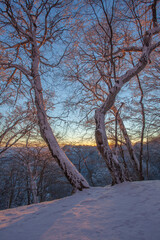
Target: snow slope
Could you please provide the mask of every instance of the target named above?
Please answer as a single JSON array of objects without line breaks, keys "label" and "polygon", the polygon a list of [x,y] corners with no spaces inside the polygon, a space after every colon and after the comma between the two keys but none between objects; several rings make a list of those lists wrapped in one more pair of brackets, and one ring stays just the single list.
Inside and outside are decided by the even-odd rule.
[{"label": "snow slope", "polygon": [[72,196],[58,200],[28,206],[20,207],[14,209],[4,210],[0,212],[0,240],[160,240],[160,181],[145,181],[141,182],[124,183],[111,187],[100,187],[92,188],[79,192]]}]

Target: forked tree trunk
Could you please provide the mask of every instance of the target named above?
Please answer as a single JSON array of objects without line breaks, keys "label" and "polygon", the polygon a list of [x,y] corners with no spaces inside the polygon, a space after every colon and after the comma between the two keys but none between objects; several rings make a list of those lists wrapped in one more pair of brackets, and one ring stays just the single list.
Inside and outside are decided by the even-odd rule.
[{"label": "forked tree trunk", "polygon": [[117,114],[117,120],[120,128],[124,137],[126,144],[128,152],[129,152],[130,158],[131,163],[139,180],[142,180],[143,179],[140,172],[140,165],[138,160],[136,156],[130,140],[126,129],[124,124],[122,118],[121,118],[119,113],[117,113],[117,109],[113,104],[112,109],[115,114]]},{"label": "forked tree trunk", "polygon": [[108,141],[106,134],[105,127],[105,123],[104,118],[105,120],[105,114],[103,113],[98,109],[95,114],[96,128],[95,135],[96,139],[97,147],[99,151],[103,157],[105,161],[112,178],[112,185],[120,183],[126,181],[130,181],[130,179],[122,164],[118,161],[117,157],[113,153],[109,146]]},{"label": "forked tree trunk", "polygon": [[159,42],[155,44],[151,45],[152,37],[153,34],[159,33],[160,29],[157,25],[153,28],[153,29],[146,32],[143,40],[144,44],[142,50],[142,54],[137,64],[133,68],[129,70],[124,74],[116,81],[114,86],[110,89],[109,94],[107,98],[101,107],[100,107],[95,111],[95,115],[96,129],[95,134],[97,145],[97,147],[104,159],[112,176],[113,185],[115,183],[119,183],[125,181],[130,180],[125,172],[123,168],[117,160],[109,147],[107,138],[105,130],[105,123],[104,121],[106,112],[111,109],[115,101],[115,99],[117,95],[120,91],[123,86],[132,78],[138,74],[144,69],[148,62],[151,52],[160,44]]},{"label": "forked tree trunk", "polygon": [[46,142],[53,157],[57,162],[63,171],[66,177],[74,188],[81,190],[84,188],[89,188],[89,184],[88,183],[84,178],[77,170],[76,168],[67,157],[63,151],[58,144],[54,135],[47,119],[47,117],[44,103],[42,90],[41,81],[39,73],[39,50],[37,46],[36,40],[35,40],[32,45],[32,78],[33,76],[32,86],[34,90],[35,94],[35,102],[37,110],[37,116],[41,134],[42,137],[45,141]]}]

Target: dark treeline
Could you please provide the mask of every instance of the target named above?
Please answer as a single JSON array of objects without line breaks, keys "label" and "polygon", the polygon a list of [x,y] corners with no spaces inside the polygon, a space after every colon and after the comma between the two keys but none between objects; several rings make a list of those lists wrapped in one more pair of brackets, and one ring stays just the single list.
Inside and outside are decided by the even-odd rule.
[{"label": "dark treeline", "polygon": [[[46,148],[12,148],[0,157],[0,209],[12,208],[19,206],[61,198],[72,194],[74,190],[73,188],[67,180],[56,162],[51,161],[51,156],[49,152]],[[104,160],[98,152],[96,147],[84,146],[65,146],[63,149],[68,157],[69,157],[76,167],[79,172],[85,177],[91,186],[104,186],[111,183],[111,177]],[[145,179],[160,179],[160,154],[159,150],[160,144],[160,139],[157,138],[144,145],[143,174]],[[123,146],[118,153],[119,161],[124,161],[128,163],[129,159],[126,147]],[[137,143],[134,147],[135,152],[139,152],[140,144]],[[132,167],[130,167],[130,171],[132,171]]]}]

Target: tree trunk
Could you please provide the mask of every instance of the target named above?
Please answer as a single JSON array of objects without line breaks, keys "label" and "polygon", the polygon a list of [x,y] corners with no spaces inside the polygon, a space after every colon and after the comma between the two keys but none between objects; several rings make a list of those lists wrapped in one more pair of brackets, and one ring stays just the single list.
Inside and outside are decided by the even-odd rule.
[{"label": "tree trunk", "polygon": [[150,157],[149,152],[149,147],[148,134],[147,135],[147,153],[146,166],[146,176],[148,180],[149,178],[149,161]]},{"label": "tree trunk", "polygon": [[109,90],[109,94],[107,98],[103,104],[95,111],[95,116],[96,128],[95,135],[98,149],[105,160],[107,164],[109,170],[112,176],[113,184],[115,183],[119,183],[124,181],[129,180],[122,167],[114,155],[109,147],[105,130],[105,125],[104,121],[106,112],[111,109],[115,101],[117,95],[120,91],[123,86],[131,79],[142,71],[146,66],[148,62],[150,54],[158,45],[159,47],[159,42],[156,44],[151,45],[152,37],[152,36],[160,31],[160,27],[156,27],[151,30],[147,31],[144,36],[144,42],[142,50],[142,54],[137,64],[131,69],[127,71],[116,81],[114,86]]},{"label": "tree trunk", "polygon": [[[141,94],[140,103],[141,107],[142,123],[141,137],[140,148],[139,163],[139,168],[140,180],[144,180],[143,173],[143,168],[142,164],[143,158],[143,144],[144,138],[145,122],[145,111],[143,101],[144,95],[140,79],[138,74],[136,75],[137,79],[139,88]],[[133,66],[135,66],[133,59],[133,58],[130,53],[130,58]]]},{"label": "tree trunk", "polygon": [[117,114],[117,119],[119,125],[125,139],[126,145],[130,156],[130,160],[132,165],[133,166],[137,176],[139,180],[142,180],[142,177],[140,171],[140,167],[139,162],[136,156],[130,140],[126,129],[122,119],[121,118],[119,112],[118,115],[117,113],[117,109],[113,104],[112,109],[113,111],[116,115]]},{"label": "tree trunk", "polygon": [[32,193],[33,199],[33,203],[38,203],[39,202],[37,194],[37,187],[36,176],[33,175],[33,171],[32,171],[30,163],[27,163],[27,167],[30,178],[30,188]]},{"label": "tree trunk", "polygon": [[26,179],[26,183],[27,187],[26,185],[27,189],[26,187],[27,193],[27,195],[28,203],[26,204],[30,205],[31,204],[30,195],[30,188],[28,180],[28,175],[27,173]]},{"label": "tree trunk", "polygon": [[143,167],[142,163],[143,159],[143,145],[144,139],[145,123],[145,110],[143,102],[144,95],[140,80],[139,76],[137,74],[138,85],[139,83],[139,88],[141,93],[141,97],[140,102],[141,107],[142,123],[141,137],[140,148],[140,154],[139,158],[140,166],[140,172],[142,179],[144,179],[143,174]]},{"label": "tree trunk", "polygon": [[11,207],[13,201],[14,193],[15,188],[14,190],[14,186],[12,186],[11,189],[9,199],[8,208],[12,208]]},{"label": "tree trunk", "polygon": [[34,203],[38,203],[39,201],[37,194],[37,188],[36,179],[35,181],[34,177],[31,176],[31,188],[33,197],[33,201]]},{"label": "tree trunk", "polygon": [[105,114],[103,113],[98,109],[97,109],[95,114],[96,128],[95,135],[97,146],[97,147],[99,151],[103,157],[110,172],[112,179],[112,185],[120,183],[125,181],[129,181],[131,179],[127,176],[129,175],[126,173],[124,168],[113,153],[109,146],[108,141],[106,134],[105,127],[105,123],[104,118],[105,120]]},{"label": "tree trunk", "polygon": [[40,77],[39,72],[39,50],[37,46],[36,40],[35,40],[32,45],[32,78],[33,76],[32,86],[34,90],[35,94],[35,103],[37,110],[37,116],[41,134],[42,137],[45,141],[46,142],[53,157],[57,162],[63,171],[66,177],[74,188],[81,190],[84,188],[89,188],[89,185],[82,175],[78,172],[76,168],[67,157],[63,151],[59,146],[54,135],[47,119],[47,117],[44,103],[42,89]]}]

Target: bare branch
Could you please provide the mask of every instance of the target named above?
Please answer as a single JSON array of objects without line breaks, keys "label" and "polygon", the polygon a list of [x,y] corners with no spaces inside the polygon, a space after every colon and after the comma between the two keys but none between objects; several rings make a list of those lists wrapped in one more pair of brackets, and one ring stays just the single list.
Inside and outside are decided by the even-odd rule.
[{"label": "bare branch", "polygon": [[158,26],[157,19],[157,11],[156,6],[158,1],[156,0],[154,0],[152,6],[152,14],[153,26],[156,27]]},{"label": "bare branch", "polygon": [[0,65],[6,69],[14,68],[21,71],[27,78],[30,76],[31,76],[31,71],[28,70],[21,65],[17,64],[10,63],[8,62],[9,63],[1,62],[0,60]]},{"label": "bare branch", "polygon": [[21,34],[26,38],[29,40],[32,40],[32,35],[28,32],[24,31],[23,29],[18,23],[14,16],[11,5],[9,0],[7,0],[3,3],[6,5],[6,12],[9,18],[9,20],[12,25],[15,29],[19,35]]}]

